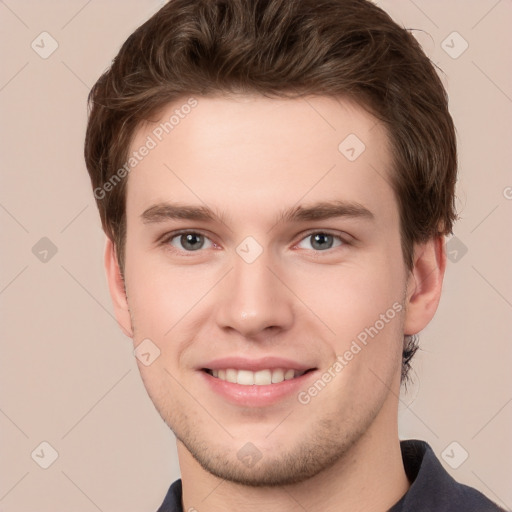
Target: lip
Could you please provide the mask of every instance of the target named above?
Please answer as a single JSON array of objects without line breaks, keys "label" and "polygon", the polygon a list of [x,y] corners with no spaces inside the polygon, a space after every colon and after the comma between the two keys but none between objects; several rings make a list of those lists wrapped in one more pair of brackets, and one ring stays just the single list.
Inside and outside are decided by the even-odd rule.
[{"label": "lip", "polygon": [[268,369],[272,370],[280,368],[285,369],[293,369],[299,371],[304,371],[316,368],[315,364],[308,365],[289,359],[272,356],[268,356],[256,359],[249,359],[241,357],[226,357],[213,360],[205,363],[196,369],[206,369],[215,370],[233,368],[233,369],[242,370],[258,371]]},{"label": "lip", "polygon": [[[295,397],[301,391],[308,387],[307,383],[317,372],[317,368],[287,359],[274,357],[266,357],[255,360],[237,357],[230,357],[213,360],[198,368],[198,372],[205,383],[215,394],[230,403],[242,407],[249,407],[253,408],[270,406],[291,397]],[[283,368],[301,371],[311,370],[301,376],[270,385],[243,385],[222,380],[207,373],[204,369],[218,370],[232,368],[241,370],[260,371],[258,370]]]}]

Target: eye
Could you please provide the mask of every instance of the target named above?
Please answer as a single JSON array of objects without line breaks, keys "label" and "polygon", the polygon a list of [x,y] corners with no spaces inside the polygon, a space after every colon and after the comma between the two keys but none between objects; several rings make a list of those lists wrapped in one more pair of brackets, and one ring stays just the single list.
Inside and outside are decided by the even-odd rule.
[{"label": "eye", "polygon": [[[197,252],[203,249],[211,248],[217,246],[208,237],[198,232],[192,231],[185,231],[183,232],[171,233],[162,240],[162,245],[170,246],[178,252]],[[318,252],[321,252],[348,244],[341,236],[322,231],[308,233],[299,243],[297,247]],[[303,245],[309,243],[309,247]]]},{"label": "eye", "polygon": [[209,248],[213,246],[213,244],[206,236],[196,232],[183,232],[181,233],[173,234],[166,238],[163,242],[179,250],[187,252],[194,252],[204,248]]},{"label": "eye", "polygon": [[[324,251],[336,247],[343,245],[346,243],[340,236],[321,231],[319,232],[314,232],[309,234],[304,238],[301,241],[297,246],[301,248],[310,249],[310,247],[301,247],[301,244],[310,240],[312,249],[316,251]],[[336,241],[339,242],[335,245],[334,245]]]}]

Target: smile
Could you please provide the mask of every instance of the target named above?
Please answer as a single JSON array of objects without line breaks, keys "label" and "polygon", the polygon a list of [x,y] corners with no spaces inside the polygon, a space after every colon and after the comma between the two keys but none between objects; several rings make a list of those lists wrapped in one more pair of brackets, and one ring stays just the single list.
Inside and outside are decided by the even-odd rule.
[{"label": "smile", "polygon": [[299,370],[282,368],[272,369],[266,369],[255,371],[240,369],[226,368],[228,369],[204,369],[208,374],[223,381],[246,386],[266,386],[271,384],[275,384],[302,376],[310,370]]}]

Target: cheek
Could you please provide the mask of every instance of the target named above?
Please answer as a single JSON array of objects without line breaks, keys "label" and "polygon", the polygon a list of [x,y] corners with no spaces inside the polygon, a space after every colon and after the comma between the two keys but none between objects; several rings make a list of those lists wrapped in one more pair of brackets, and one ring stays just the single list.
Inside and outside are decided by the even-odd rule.
[{"label": "cheek", "polygon": [[310,274],[310,283],[315,282],[317,286],[310,286],[302,292],[308,297],[308,304],[329,328],[329,333],[325,339],[333,359],[341,357],[344,377],[339,381],[349,386],[363,384],[371,378],[371,382],[378,378],[371,374],[370,370],[381,377],[387,383],[400,365],[403,336],[403,298],[405,286],[405,278],[400,254],[383,253],[362,258],[352,265],[344,267],[333,267],[329,274],[323,274],[326,269]]},{"label": "cheek", "polygon": [[394,304],[402,302],[405,285],[405,281],[400,268],[394,268],[382,258],[380,263],[377,257],[371,264],[362,261],[349,265],[342,265],[326,268],[310,269],[306,279],[301,283],[299,277],[294,286],[296,290],[302,290],[299,295],[304,297],[306,303],[329,327],[333,336],[342,340],[356,336],[361,331],[377,322],[382,314],[395,318],[398,307]]},{"label": "cheek", "polygon": [[127,251],[126,270],[126,279],[128,300],[135,328],[139,336],[148,337],[152,335],[157,339],[163,339],[178,321],[189,313],[214,284],[214,280],[209,278],[209,273],[194,266],[176,266],[166,265],[159,256],[156,260],[133,248]]}]

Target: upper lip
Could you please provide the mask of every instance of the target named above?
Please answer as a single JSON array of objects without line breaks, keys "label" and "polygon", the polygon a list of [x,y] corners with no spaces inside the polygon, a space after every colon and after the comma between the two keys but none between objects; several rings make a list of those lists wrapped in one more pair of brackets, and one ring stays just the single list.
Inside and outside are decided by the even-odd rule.
[{"label": "upper lip", "polygon": [[200,369],[207,369],[211,370],[228,369],[247,370],[256,372],[257,371],[268,369],[272,370],[277,369],[292,369],[300,371],[304,371],[314,369],[315,366],[302,363],[290,359],[271,356],[267,356],[256,359],[250,359],[242,357],[226,357],[220,358],[207,362],[203,365],[200,366]]}]

